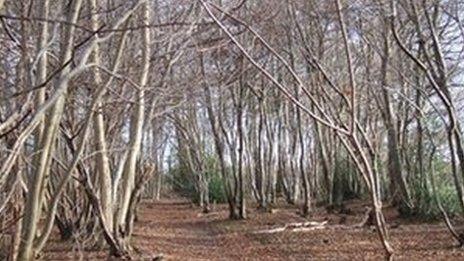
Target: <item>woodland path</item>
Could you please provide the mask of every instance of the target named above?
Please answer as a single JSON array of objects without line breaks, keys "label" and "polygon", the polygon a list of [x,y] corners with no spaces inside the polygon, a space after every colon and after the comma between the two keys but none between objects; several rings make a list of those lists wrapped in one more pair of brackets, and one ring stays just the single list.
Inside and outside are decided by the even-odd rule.
[{"label": "woodland path", "polygon": [[[239,259],[243,258],[252,251],[258,252],[251,257],[259,257],[259,251],[250,249],[253,245],[245,233],[228,233],[222,229],[227,228],[227,223],[232,222],[227,220],[226,211],[216,211],[209,214],[203,214],[199,210],[189,202],[176,200],[152,204],[145,204],[146,208],[141,211],[139,220],[134,235],[136,240],[135,244],[142,253],[161,253],[167,259],[180,259],[184,260],[201,259]],[[156,219],[152,218],[156,215]]]},{"label": "woodland path", "polygon": [[[250,206],[249,218],[245,221],[232,221],[227,219],[227,209],[225,205],[216,206],[210,214],[202,214],[198,207],[184,200],[175,199],[162,201],[157,203],[145,202],[140,206],[139,219],[135,226],[133,246],[142,255],[135,260],[144,260],[162,254],[165,260],[384,260],[381,246],[374,230],[369,228],[344,230],[326,229],[303,232],[287,231],[269,234],[255,234],[256,231],[278,227],[290,223],[308,221],[298,215],[295,207],[282,206],[273,213],[261,212]],[[400,223],[398,227],[391,228],[392,241],[399,255],[393,260],[464,260],[464,250],[455,247],[442,224],[413,224],[403,220],[397,220],[394,213],[390,213],[390,223]],[[353,224],[362,219],[363,204],[353,204],[349,214],[327,214],[325,210],[319,210],[309,219],[317,221],[328,220],[330,225],[343,224]],[[44,256],[44,260],[76,260],[76,253],[72,254],[63,243],[53,240]],[[86,250],[83,260],[107,260],[107,252]]]}]

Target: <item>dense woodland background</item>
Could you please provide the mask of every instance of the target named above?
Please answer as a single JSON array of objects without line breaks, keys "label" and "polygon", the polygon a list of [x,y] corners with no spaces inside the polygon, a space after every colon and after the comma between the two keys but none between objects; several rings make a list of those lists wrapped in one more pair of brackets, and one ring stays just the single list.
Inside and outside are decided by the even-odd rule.
[{"label": "dense woodland background", "polygon": [[247,219],[247,206],[271,211],[278,200],[299,206],[301,216],[310,217],[314,208],[323,206],[332,211],[343,209],[346,200],[357,199],[369,202],[368,222],[374,225],[387,254],[394,252],[382,212],[383,205],[393,207],[405,216],[424,221],[444,220],[452,236],[462,245],[464,240],[458,225],[464,210],[464,145],[461,126],[463,103],[464,2],[457,0],[262,0],[211,1],[207,0],[35,0],[0,0],[0,241],[4,241],[0,254],[16,260],[31,260],[42,252],[53,229],[57,229],[64,241],[78,235],[104,244],[114,256],[130,256],[132,249],[130,240],[141,197],[158,201],[162,195],[180,195],[199,205],[206,214],[214,204],[227,203],[230,219]]}]

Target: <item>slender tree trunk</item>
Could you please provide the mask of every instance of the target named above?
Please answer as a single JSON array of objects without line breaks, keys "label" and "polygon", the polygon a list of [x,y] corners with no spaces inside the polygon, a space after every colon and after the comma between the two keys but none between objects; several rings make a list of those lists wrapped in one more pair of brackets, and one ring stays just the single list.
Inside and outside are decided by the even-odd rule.
[{"label": "slender tree trunk", "polygon": [[410,208],[410,194],[403,173],[403,168],[401,158],[401,153],[398,138],[398,132],[395,123],[394,115],[390,99],[390,95],[387,90],[388,80],[388,68],[390,49],[388,35],[388,29],[385,29],[384,44],[381,71],[382,75],[381,84],[382,95],[384,103],[384,111],[383,115],[387,131],[388,151],[388,171],[390,178],[390,193],[392,193],[393,199],[393,204],[397,206],[401,209],[406,210]]},{"label": "slender tree trunk", "polygon": [[[33,260],[34,251],[34,241],[37,231],[37,226],[40,219],[40,215],[44,194],[46,177],[49,176],[51,160],[54,150],[54,144],[57,138],[59,123],[64,110],[66,90],[64,94],[59,97],[47,118],[46,126],[48,127],[43,136],[42,142],[39,144],[41,151],[40,158],[37,162],[35,174],[33,177],[32,182],[26,197],[25,218],[23,218],[22,233],[22,241],[19,249],[18,260],[23,261]],[[65,65],[72,55],[74,35],[75,27],[70,27],[65,33],[63,38],[64,42],[60,60],[61,64]],[[73,2],[71,9],[68,14],[68,22],[74,24],[76,23],[83,0],[77,0]],[[58,81],[60,85],[68,85],[67,77],[70,70],[69,66],[65,66],[61,73]],[[67,89],[67,86],[57,86],[58,90],[62,88]]]},{"label": "slender tree trunk", "polygon": [[238,100],[237,115],[237,123],[239,144],[238,151],[238,164],[239,186],[239,215],[241,219],[246,219],[246,211],[245,188],[245,180],[243,166],[244,139],[243,134],[243,112],[242,114],[243,109],[244,89],[245,87],[240,82],[240,87]]},{"label": "slender tree trunk", "polygon": [[[136,165],[140,152],[143,132],[145,103],[145,87],[148,83],[151,55],[150,44],[150,37],[151,37],[149,24],[150,24],[151,11],[150,2],[148,1],[143,4],[143,23],[144,25],[142,41],[142,70],[139,85],[140,87],[137,91],[137,98],[134,112],[133,113],[131,121],[131,131],[129,149],[128,155],[124,166],[122,190],[122,197],[119,212],[117,218],[118,227],[116,229],[124,231],[128,224],[126,222],[128,219],[130,204],[132,194],[135,187]],[[123,236],[130,237],[127,234]]]},{"label": "slender tree trunk", "polygon": [[[229,208],[229,219],[238,219],[238,214],[236,208],[235,196],[233,197],[228,178],[227,172],[228,172],[225,161],[224,152],[224,146],[223,141],[219,133],[218,125],[216,117],[214,113],[210,88],[205,83],[204,88],[205,98],[206,102],[206,106],[208,117],[213,134],[216,153],[218,157],[221,173],[222,181],[223,179],[224,188]],[[202,73],[205,78],[204,62],[202,57],[201,62]]]},{"label": "slender tree trunk", "polygon": [[[46,51],[40,58],[37,67],[37,75],[35,85],[40,84],[45,82],[47,77],[47,72],[48,56]],[[39,52],[42,51],[46,48],[48,39],[49,31],[49,25],[47,22],[43,22],[41,26],[40,36],[37,48]],[[35,132],[35,138],[34,142],[36,145],[41,143],[42,137],[44,130],[44,122],[45,121],[41,120]],[[44,19],[48,19],[49,15],[49,0],[44,0],[40,6],[40,12]],[[36,107],[38,107],[44,103],[45,99],[45,88],[42,88],[37,91],[36,98]],[[1,11],[1,5],[0,8]]]},{"label": "slender tree trunk", "polygon": [[[110,169],[109,160],[107,153],[107,147],[105,135],[105,130],[103,114],[102,103],[99,101],[97,105],[98,111],[94,114],[93,121],[95,132],[95,139],[97,152],[97,166],[98,180],[101,203],[104,218],[107,223],[108,228],[111,233],[113,230],[113,214],[112,187],[112,181]],[[91,11],[90,9],[92,24],[92,30],[97,31],[99,28],[99,21],[97,0],[89,0]],[[96,91],[103,84],[99,70],[93,70],[95,87]],[[94,47],[93,59],[89,62],[99,65],[100,63],[100,49],[98,44]]]}]

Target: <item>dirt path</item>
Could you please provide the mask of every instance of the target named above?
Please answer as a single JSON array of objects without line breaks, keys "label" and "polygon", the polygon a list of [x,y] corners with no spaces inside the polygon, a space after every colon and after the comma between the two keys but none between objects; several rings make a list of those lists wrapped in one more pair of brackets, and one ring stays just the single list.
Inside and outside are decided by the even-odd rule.
[{"label": "dirt path", "polygon": [[214,233],[212,226],[207,219],[203,218],[193,211],[190,203],[179,201],[169,201],[156,204],[147,204],[145,208],[140,212],[140,218],[137,223],[137,226],[134,233],[135,244],[140,251],[144,253],[159,253],[163,254],[165,258],[170,258],[183,257],[188,258],[197,257],[201,254],[206,252],[213,253],[217,251],[219,244],[218,235]]},{"label": "dirt path", "polygon": [[[383,260],[383,252],[378,240],[377,235],[373,229],[360,229],[344,231],[327,229],[307,232],[285,232],[270,234],[258,234],[252,233],[258,230],[281,226],[288,223],[308,221],[297,215],[295,208],[280,208],[273,214],[260,212],[250,207],[249,219],[245,221],[228,221],[227,216],[227,209],[223,206],[218,207],[211,214],[205,215],[199,213],[199,209],[186,202],[178,201],[166,201],[161,203],[145,203],[135,233],[135,244],[141,252],[154,254],[162,253],[167,260],[367,260]],[[423,224],[419,225],[403,224],[391,230],[392,242],[399,255],[393,260],[464,260],[464,251],[453,247],[454,243],[450,238],[443,226]],[[338,224],[343,219],[339,216],[329,215],[324,212],[318,212],[310,220],[318,220],[329,219],[329,224]],[[353,223],[363,217],[354,214],[343,218],[344,222]]]},{"label": "dirt path", "polygon": [[243,233],[233,232],[228,233],[223,229],[227,229],[227,218],[225,209],[220,209],[208,214],[203,214],[189,202],[176,200],[178,201],[167,201],[155,204],[147,204],[140,214],[140,218],[134,234],[135,244],[142,253],[161,253],[167,260],[184,260],[239,259],[244,258],[247,251],[247,247],[252,246],[250,239]]},{"label": "dirt path", "polygon": [[[135,260],[150,260],[161,253],[166,260],[384,260],[382,248],[375,231],[369,228],[344,230],[326,229],[302,232],[287,231],[269,234],[255,234],[257,230],[279,227],[289,223],[308,221],[297,215],[297,209],[283,204],[273,213],[261,212],[250,206],[247,221],[231,221],[227,219],[227,210],[224,205],[216,207],[209,215],[201,214],[199,208],[181,200],[167,200],[157,203],[145,202],[141,206],[133,237],[133,245],[142,256]],[[443,225],[413,224],[390,217],[390,224],[392,220],[400,226],[390,229],[391,241],[397,252],[396,260],[464,260],[464,251],[456,247]],[[107,260],[107,250],[76,251],[76,244],[71,242],[64,243],[53,237],[47,247],[43,260]],[[352,213],[345,215],[329,215],[323,210],[316,210],[310,220],[320,221],[328,220],[329,226],[339,224],[353,224],[362,219],[362,207],[351,207]]]}]

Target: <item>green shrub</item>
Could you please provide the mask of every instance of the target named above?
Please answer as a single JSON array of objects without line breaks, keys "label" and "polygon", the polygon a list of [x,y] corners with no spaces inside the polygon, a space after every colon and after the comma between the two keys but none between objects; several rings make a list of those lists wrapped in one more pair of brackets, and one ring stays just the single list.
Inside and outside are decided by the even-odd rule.
[{"label": "green shrub", "polygon": [[441,212],[437,204],[436,197],[440,201],[443,207],[450,216],[456,215],[460,210],[460,206],[454,182],[450,172],[448,163],[441,159],[435,159],[435,171],[434,176],[436,196],[434,194],[430,177],[431,177],[431,173],[425,173],[427,176],[427,184],[423,184],[416,182],[411,183],[411,191],[414,198],[414,208],[410,214],[416,217],[427,220],[436,220],[441,219]]},{"label": "green shrub", "polygon": [[194,198],[196,192],[191,173],[189,173],[189,170],[183,166],[177,164],[170,169],[168,173],[170,183],[174,191],[178,194],[183,197],[190,198]]},{"label": "green shrub", "polygon": [[209,194],[210,202],[223,203],[227,202],[226,196],[224,191],[223,182],[219,171],[215,171],[211,173],[209,173]]},{"label": "green shrub", "polygon": [[[183,197],[189,198],[195,203],[199,203],[199,193],[196,188],[195,184],[195,180],[194,174],[189,171],[188,168],[184,167],[179,164],[175,164],[171,169],[168,174],[170,177],[172,187],[176,193]],[[208,180],[209,196],[210,202],[222,203],[226,202],[226,198],[223,187],[223,182],[220,173],[215,164],[214,159],[208,158],[207,165],[208,169],[206,173],[206,176]]]},{"label": "green shrub", "polygon": [[360,189],[361,184],[359,183],[357,170],[349,160],[345,158],[341,158],[336,161],[334,177],[333,184],[333,195],[334,203],[337,205],[341,204],[345,200],[356,199],[362,197]]}]

